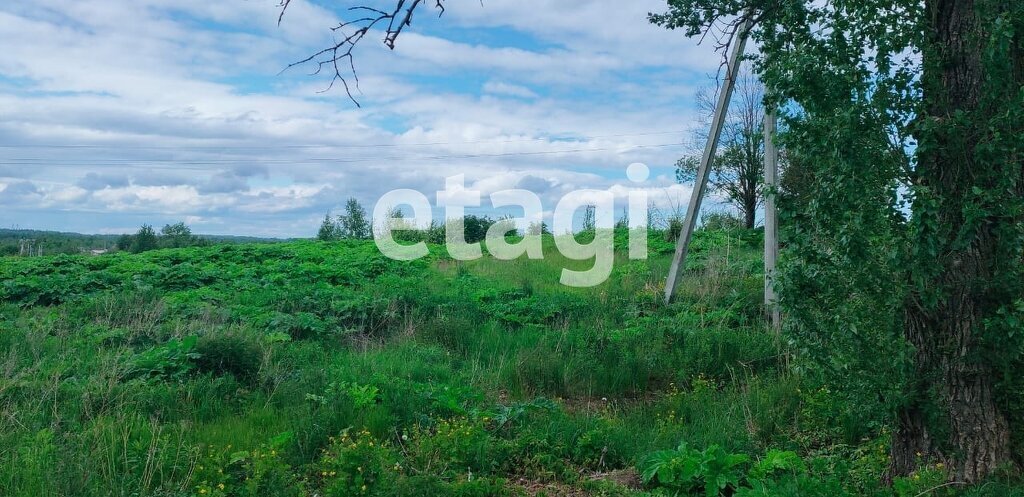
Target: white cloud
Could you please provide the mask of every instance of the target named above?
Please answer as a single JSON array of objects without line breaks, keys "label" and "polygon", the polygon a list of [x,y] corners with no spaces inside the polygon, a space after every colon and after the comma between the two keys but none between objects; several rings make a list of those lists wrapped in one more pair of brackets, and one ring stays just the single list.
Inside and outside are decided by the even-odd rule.
[{"label": "white cloud", "polygon": [[500,81],[490,80],[483,85],[483,92],[492,94],[524,98],[536,98],[537,94],[525,86],[516,85]]},{"label": "white cloud", "polygon": [[[612,187],[630,162],[642,161],[665,172],[684,148],[664,145],[681,142],[692,118],[688,100],[697,74],[718,66],[714,53],[645,22],[646,11],[662,8],[661,2],[556,2],[552,0],[500,0],[451,6],[442,20],[414,24],[391,54],[374,38],[359,50],[362,109],[356,109],[339,89],[320,95],[326,80],[309,77],[298,67],[278,77],[281,68],[327,44],[336,14],[308,2],[295,0],[278,28],[276,1],[209,2],[204,0],[41,0],[0,5],[0,38],[17,40],[0,53],[0,203],[23,225],[86,231],[188,219],[200,231],[226,230],[236,234],[308,235],[323,212],[353,195],[368,204],[389,188],[414,187],[429,193],[443,187],[443,177],[463,172],[474,186],[486,192],[526,185],[543,189],[546,205],[568,188]],[[483,31],[496,26],[512,29],[530,42],[489,38],[487,43],[446,39],[446,27]]]}]

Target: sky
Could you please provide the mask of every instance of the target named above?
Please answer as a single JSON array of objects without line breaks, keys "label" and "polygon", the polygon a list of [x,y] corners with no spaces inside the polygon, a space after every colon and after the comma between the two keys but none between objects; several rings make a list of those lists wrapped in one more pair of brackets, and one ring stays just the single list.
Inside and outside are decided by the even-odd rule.
[{"label": "sky", "polygon": [[[710,85],[722,59],[711,47],[647,23],[647,13],[664,11],[664,0],[566,2],[562,0],[450,0],[441,18],[428,8],[419,14],[391,52],[382,44],[382,33],[372,32],[356,50],[358,108],[339,86],[328,90],[329,75],[310,75],[315,66],[286,66],[334,43],[331,27],[353,15],[344,8],[361,0],[324,1],[294,0],[278,26],[279,0],[16,0],[0,4],[0,177],[0,226],[96,233],[134,232],[143,223],[157,226],[184,220],[198,233],[282,237],[313,237],[326,212],[338,213],[347,198],[356,197],[369,211],[389,189],[408,188],[423,192],[432,202],[448,176],[465,174],[467,187],[488,193],[520,187],[539,194],[547,213],[569,190],[612,189],[624,200],[625,187],[645,188],[663,212],[687,203],[691,187],[674,183],[674,161],[692,149],[691,133],[699,121],[693,97],[699,87]],[[638,185],[628,182],[625,167],[638,161],[650,167],[650,180]],[[367,0],[362,4],[384,6],[388,1]]]}]

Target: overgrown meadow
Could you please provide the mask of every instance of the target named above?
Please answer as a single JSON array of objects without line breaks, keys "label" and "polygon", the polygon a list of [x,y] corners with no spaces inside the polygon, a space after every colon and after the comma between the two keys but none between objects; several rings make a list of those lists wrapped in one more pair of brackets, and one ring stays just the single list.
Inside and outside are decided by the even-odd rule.
[{"label": "overgrown meadow", "polygon": [[[679,301],[666,308],[660,300],[671,247],[660,233],[651,233],[651,259],[630,262],[621,250],[611,280],[596,288],[574,289],[558,284],[561,267],[585,268],[590,263],[561,259],[547,236],[545,260],[456,262],[436,246],[428,259],[401,263],[383,257],[372,242],[354,241],[215,246],[112,255],[0,258],[0,496],[211,496],[770,495],[950,495],[959,489],[944,484],[942,469],[924,465],[913,477],[882,485],[888,454],[887,415],[871,406],[848,406],[827,385],[802,377],[789,348],[763,321],[761,234],[737,229],[699,231]],[[996,480],[970,495],[1006,495],[1014,490]]]}]

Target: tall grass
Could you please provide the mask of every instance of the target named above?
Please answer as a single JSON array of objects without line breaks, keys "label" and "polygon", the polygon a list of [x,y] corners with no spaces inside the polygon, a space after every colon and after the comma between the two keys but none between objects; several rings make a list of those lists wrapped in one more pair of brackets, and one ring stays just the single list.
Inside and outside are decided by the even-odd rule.
[{"label": "tall grass", "polygon": [[[545,239],[545,260],[452,262],[436,247],[430,260],[403,264],[380,257],[371,243],[349,242],[191,248],[98,258],[56,257],[6,263],[0,270],[0,420],[0,496],[70,495],[201,495],[205,466],[217,463],[231,476],[225,495],[267,495],[271,479],[280,495],[323,495],[341,463],[324,460],[325,450],[339,451],[338,436],[363,430],[376,445],[359,448],[362,464],[386,460],[393,466],[366,493],[404,496],[418,488],[429,494],[492,495],[524,479],[589,489],[587,475],[629,469],[647,453],[686,441],[695,446],[714,445],[757,454],[771,447],[802,447],[798,435],[807,416],[798,378],[784,368],[776,336],[766,331],[760,306],[761,276],[757,235],[701,231],[677,303],[665,307],[660,301],[671,245],[661,244],[648,261],[630,261],[619,252],[611,280],[592,288],[568,288],[557,283],[562,268],[586,269],[588,262],[565,260]],[[260,450],[275,453],[266,467],[249,460]],[[624,495],[635,491],[610,483],[598,487]],[[228,462],[210,462],[211,454],[227,451]],[[452,425],[465,435],[445,436]]]}]

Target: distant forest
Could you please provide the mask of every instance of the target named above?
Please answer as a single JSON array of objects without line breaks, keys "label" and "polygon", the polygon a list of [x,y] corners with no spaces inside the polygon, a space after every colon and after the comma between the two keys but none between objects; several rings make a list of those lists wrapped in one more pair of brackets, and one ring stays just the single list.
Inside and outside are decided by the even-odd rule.
[{"label": "distant forest", "polygon": [[[131,244],[139,234],[85,234],[66,232],[22,229],[0,229],[0,256],[31,256],[65,254],[76,254],[95,251],[98,253],[113,252],[120,250],[131,250]],[[178,236],[173,240],[169,237],[164,245],[170,246],[235,243],[272,243],[284,241],[279,239],[222,235],[192,235],[189,230],[185,237]],[[146,249],[163,248],[159,243]],[[162,235],[158,232],[154,232],[158,240]],[[169,227],[183,226],[180,223]],[[144,228],[138,232],[144,232]]]}]

